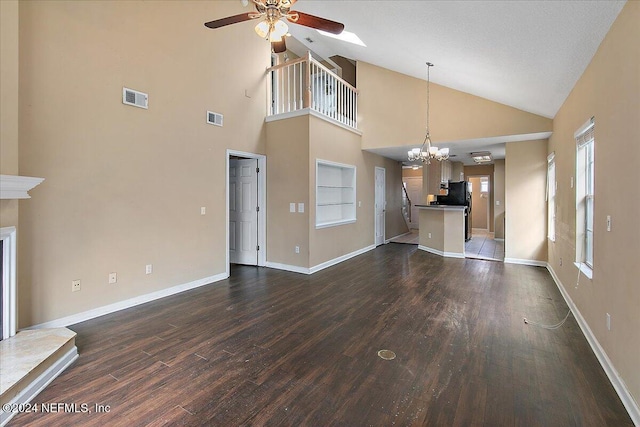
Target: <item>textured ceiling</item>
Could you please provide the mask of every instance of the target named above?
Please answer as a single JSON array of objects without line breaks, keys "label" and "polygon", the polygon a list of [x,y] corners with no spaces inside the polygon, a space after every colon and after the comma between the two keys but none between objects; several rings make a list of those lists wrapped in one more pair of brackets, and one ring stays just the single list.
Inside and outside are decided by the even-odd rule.
[{"label": "textured ceiling", "polygon": [[[303,53],[308,49],[324,58],[336,55],[373,64],[408,75],[426,80],[426,61],[434,63],[430,76],[432,82],[550,118],[554,117],[591,60],[601,42],[624,5],[624,1],[338,1],[298,0],[293,9],[345,23],[345,30],[356,33],[368,47],[362,47],[326,37],[311,29],[297,25],[288,25],[294,39],[287,45]],[[515,135],[439,144],[450,149],[456,160],[473,165],[469,151],[490,151],[495,159],[504,158],[505,143],[548,138],[550,133],[530,135]],[[416,145],[372,150],[379,154],[406,163],[407,150],[420,145],[421,141],[416,141]]]},{"label": "textured ceiling", "polygon": [[[620,1],[329,1],[299,0],[292,9],[343,22],[346,30],[357,34],[368,47],[361,47],[323,36],[313,30],[297,25],[289,25],[291,34],[312,50],[325,57],[337,55],[366,62],[422,79],[426,79],[425,61],[435,63],[430,75],[433,82],[550,118],[554,116],[586,67],[624,4]],[[309,36],[315,43],[306,42]]]}]

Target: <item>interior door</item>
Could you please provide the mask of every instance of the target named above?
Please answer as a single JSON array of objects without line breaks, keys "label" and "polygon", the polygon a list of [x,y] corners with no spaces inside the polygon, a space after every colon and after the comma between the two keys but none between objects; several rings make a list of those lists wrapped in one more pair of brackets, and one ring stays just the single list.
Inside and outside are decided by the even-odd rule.
[{"label": "interior door", "polygon": [[257,242],[258,226],[257,163],[257,159],[229,159],[229,257],[230,263],[254,265],[258,264],[258,251]]},{"label": "interior door", "polygon": [[385,187],[386,171],[384,168],[376,167],[375,170],[375,245],[378,246],[384,244],[385,238],[386,201]]}]

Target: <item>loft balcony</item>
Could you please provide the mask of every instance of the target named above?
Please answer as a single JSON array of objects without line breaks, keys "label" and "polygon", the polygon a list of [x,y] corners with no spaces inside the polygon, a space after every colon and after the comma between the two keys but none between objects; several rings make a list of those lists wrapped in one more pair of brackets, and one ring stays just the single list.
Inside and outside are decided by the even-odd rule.
[{"label": "loft balcony", "polygon": [[274,66],[267,70],[269,77],[269,104],[267,121],[279,120],[304,114],[312,114],[333,122],[354,131],[358,131],[357,118],[357,103],[358,93],[357,89],[315,59],[308,53],[303,57]]}]

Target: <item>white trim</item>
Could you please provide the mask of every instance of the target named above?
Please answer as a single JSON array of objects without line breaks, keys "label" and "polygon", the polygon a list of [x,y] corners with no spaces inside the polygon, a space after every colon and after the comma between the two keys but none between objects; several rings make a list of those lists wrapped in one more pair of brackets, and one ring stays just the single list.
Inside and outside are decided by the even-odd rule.
[{"label": "white trim", "polygon": [[223,280],[229,277],[229,273],[223,273],[207,277],[183,284],[164,289],[132,298],[65,317],[32,326],[26,329],[38,329],[45,328],[64,327],[92,319],[111,313],[129,308],[162,298]]},{"label": "white trim", "polygon": [[308,275],[311,274],[309,269],[304,267],[290,265],[286,264],[270,262],[266,262],[265,267],[281,270],[286,271],[297,273],[306,274]]},{"label": "white trim", "polygon": [[548,262],[544,261],[534,260],[528,259],[508,258],[504,258],[504,263],[509,264],[513,264],[524,265],[540,267],[546,267]]},{"label": "white trim", "polygon": [[225,233],[226,259],[225,264],[227,278],[230,274],[229,241],[229,164],[230,156],[236,156],[257,160],[260,171],[257,175],[258,194],[260,211],[258,213],[258,238],[257,243],[260,248],[258,252],[257,266],[266,266],[267,253],[266,234],[266,218],[267,206],[266,191],[267,187],[266,178],[266,156],[258,154],[227,149],[225,162],[226,166],[225,179],[225,190],[226,208],[225,215],[226,219],[225,226],[226,228]]},{"label": "white trim", "polygon": [[593,269],[585,263],[583,262],[577,263],[579,262],[574,262],[574,265],[579,269],[581,273],[585,275],[588,279],[592,279],[593,275]]},{"label": "white trim", "polygon": [[0,199],[6,200],[9,199],[28,199],[32,197],[27,192],[29,191],[44,181],[44,178],[9,175],[0,175]]},{"label": "white trim", "polygon": [[437,255],[444,257],[451,258],[465,259],[465,255],[464,253],[450,252],[445,252],[432,248],[421,245],[418,245],[418,249],[421,250]]},{"label": "white trim", "polygon": [[592,127],[593,127],[595,122],[595,119],[596,118],[592,117],[586,121],[582,126],[575,131],[574,135],[574,139],[578,138],[580,136],[586,132]]},{"label": "white trim", "polygon": [[316,224],[315,228],[318,229],[327,228],[340,225],[351,224],[356,222],[358,220],[354,219],[349,219],[345,220],[339,220],[327,222],[319,223],[321,224]]},{"label": "white trim", "polygon": [[[33,381],[12,399],[8,404],[25,404],[29,402],[35,397],[57,377],[70,365],[78,358],[77,347],[72,348],[53,364],[43,372]],[[0,410],[0,426],[3,426],[19,412],[5,412]]]},{"label": "white trim", "polygon": [[375,249],[375,245],[371,245],[338,257],[309,268],[278,263],[272,262],[267,262],[265,266],[271,268],[298,273],[306,274],[309,275],[332,266],[369,251]]},{"label": "white trim", "polygon": [[[375,166],[374,169],[374,234],[374,245],[378,244],[377,243],[376,238],[376,225],[377,218],[376,205],[375,201],[377,193],[377,187],[375,181],[376,175],[380,169],[383,173],[384,182],[383,191],[383,204],[384,202],[383,211],[383,229],[382,244],[387,244],[386,235],[386,180],[386,168],[378,166]],[[356,204],[356,212],[358,208]]]},{"label": "white trim", "polygon": [[2,254],[0,254],[3,267],[3,277],[1,278],[3,285],[1,290],[2,294],[2,312],[3,318],[1,335],[2,339],[8,339],[16,334],[17,324],[17,266],[16,261],[17,253],[16,249],[17,235],[16,227],[8,227],[0,228],[0,238],[3,242],[3,247]]},{"label": "white trim", "polygon": [[574,316],[579,326],[606,374],[621,400],[634,424],[640,427],[640,408],[627,387],[624,381],[620,376],[608,356],[591,330],[588,324],[566,290],[550,264],[546,263],[546,267]]},{"label": "white trim", "polygon": [[275,115],[270,115],[265,118],[265,122],[269,122],[291,118],[303,116],[307,115],[311,115],[325,121],[340,127],[344,129],[352,132],[362,137],[362,131],[344,124],[334,119],[314,110],[309,107],[301,109]]},{"label": "white trim", "polygon": [[324,269],[332,266],[369,251],[375,249],[375,244],[368,246],[352,252],[338,257],[328,261],[319,264],[310,268],[309,270],[311,274]]}]

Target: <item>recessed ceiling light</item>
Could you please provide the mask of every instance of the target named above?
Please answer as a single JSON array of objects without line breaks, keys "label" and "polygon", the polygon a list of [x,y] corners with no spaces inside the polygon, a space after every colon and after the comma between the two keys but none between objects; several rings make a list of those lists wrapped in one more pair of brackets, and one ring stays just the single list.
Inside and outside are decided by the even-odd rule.
[{"label": "recessed ceiling light", "polygon": [[349,32],[344,30],[339,34],[334,34],[330,33],[320,30],[315,30],[319,33],[325,36],[337,39],[344,41],[361,46],[366,47],[363,41],[354,33]]},{"label": "recessed ceiling light", "polygon": [[474,162],[480,164],[484,163],[488,163],[492,161],[492,157],[490,152],[473,152],[475,153],[470,153],[471,157],[473,158]]}]

